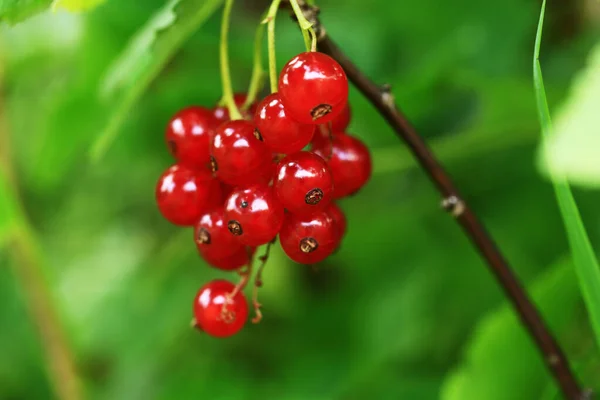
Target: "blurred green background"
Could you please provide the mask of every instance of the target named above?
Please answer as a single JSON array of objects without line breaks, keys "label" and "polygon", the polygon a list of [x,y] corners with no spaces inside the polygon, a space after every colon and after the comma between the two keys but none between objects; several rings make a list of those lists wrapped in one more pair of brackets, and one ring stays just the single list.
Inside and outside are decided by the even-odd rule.
[{"label": "blurred green background", "polygon": [[[453,219],[439,210],[439,195],[388,126],[355,90],[350,90],[353,119],[350,129],[372,148],[375,176],[360,194],[341,202],[350,222],[342,249],[316,269],[293,264],[276,245],[265,273],[261,297],[265,319],[227,340],[214,339],[189,328],[192,300],[198,288],[213,277],[234,277],[207,267],[196,253],[191,231],[169,225],[156,210],[153,193],[158,175],[173,162],[164,146],[164,127],[172,113],[189,104],[212,106],[221,96],[218,60],[219,1],[182,0],[108,1],[86,12],[46,11],[18,24],[9,24],[46,7],[50,1],[32,0],[24,2],[0,2],[4,22],[1,28],[0,173],[0,399],[209,399],[354,400],[371,399],[520,400],[560,398],[536,350],[508,306],[497,283]],[[368,76],[381,83],[391,83],[399,104],[438,154],[531,293],[586,386],[600,389],[600,357],[591,333],[551,185],[538,168],[539,129],[532,86],[531,59],[540,3],[529,0],[480,1],[476,0],[442,1],[320,0],[321,17],[329,33]],[[549,1],[541,57],[551,110],[559,110],[600,35],[600,7],[595,0]],[[251,74],[254,30],[268,2],[237,0],[233,13],[230,50],[235,90],[244,92]],[[593,184],[575,187],[576,198],[593,245],[600,249],[600,196]],[[301,35],[284,11],[276,24],[279,67],[304,48]],[[82,396],[58,394],[54,387],[69,387],[69,372],[61,361],[71,359],[84,388]],[[146,27],[152,17],[152,27],[129,48],[130,39]],[[209,2],[216,13],[197,14]],[[599,136],[598,125],[588,125]]]}]

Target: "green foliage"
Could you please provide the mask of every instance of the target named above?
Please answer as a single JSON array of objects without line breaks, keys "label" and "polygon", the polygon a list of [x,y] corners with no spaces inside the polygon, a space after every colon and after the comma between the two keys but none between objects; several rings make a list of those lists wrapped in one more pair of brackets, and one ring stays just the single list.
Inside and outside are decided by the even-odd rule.
[{"label": "green foliage", "polygon": [[205,21],[221,6],[222,0],[170,0],[164,7],[155,14],[141,30],[137,33],[111,67],[102,83],[101,93],[106,103],[111,104],[112,108],[108,113],[109,117],[105,128],[96,140],[92,148],[92,156],[96,161],[102,156],[116,136],[126,117],[139,98],[173,55],[190,35],[200,28]]},{"label": "green foliage", "polygon": [[17,206],[15,203],[13,191],[1,168],[0,169],[0,249],[2,249],[3,242],[8,238],[14,226],[14,224],[17,219]]},{"label": "green foliage", "polygon": [[575,80],[568,98],[557,115],[554,127],[542,148],[540,166],[551,176],[556,175],[563,176],[574,184],[597,188],[600,187],[600,159],[597,152],[600,147],[600,114],[597,107],[600,103],[600,44],[597,44],[591,51],[586,69],[580,72]]},{"label": "green foliage", "polygon": [[[506,303],[499,309],[490,313],[479,322],[466,352],[466,359],[455,372],[447,378],[442,393],[442,400],[465,400],[476,399],[503,400],[540,398],[548,389],[548,385],[552,384],[551,377],[538,351],[532,346],[532,342],[514,312]],[[530,292],[550,327],[561,337],[565,337],[574,324],[575,318],[580,308],[580,295],[577,289],[577,284],[572,262],[560,262],[538,279],[530,288]]]},{"label": "green foliage", "polygon": [[14,24],[21,21],[46,9],[52,4],[52,0],[0,0],[0,22],[5,22],[10,24]]},{"label": "green foliage", "polygon": [[54,9],[63,9],[74,12],[79,11],[83,11],[91,9],[101,4],[107,0],[54,0],[52,5]]},{"label": "green foliage", "polygon": [[[562,216],[583,295],[596,337],[596,342],[600,346],[600,268],[581,218],[580,214],[569,185],[564,176],[554,175],[552,179],[560,211]],[[547,103],[539,57],[539,53],[542,35],[545,8],[546,2],[544,0],[540,17],[536,38],[533,62],[533,71],[535,91],[538,108],[538,112],[544,141],[549,136],[552,129],[552,124]]]}]

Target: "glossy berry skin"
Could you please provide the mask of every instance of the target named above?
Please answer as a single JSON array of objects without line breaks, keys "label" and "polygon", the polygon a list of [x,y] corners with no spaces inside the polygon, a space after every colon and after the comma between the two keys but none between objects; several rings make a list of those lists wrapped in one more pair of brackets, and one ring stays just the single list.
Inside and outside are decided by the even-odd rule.
[{"label": "glossy berry skin", "polygon": [[321,156],[310,152],[302,151],[287,156],[278,163],[273,183],[276,193],[283,206],[292,213],[303,215],[308,215],[325,209],[333,198],[334,189],[332,175],[326,162]]},{"label": "glossy berry skin", "polygon": [[213,280],[202,287],[198,292],[194,300],[193,311],[197,327],[209,335],[216,337],[229,337],[240,331],[247,321],[248,315],[248,305],[244,294],[240,291],[233,298],[229,299],[228,295],[232,293],[235,288],[234,284],[225,280]]},{"label": "glossy berry skin", "polygon": [[[234,101],[236,105],[241,112],[243,117],[246,119],[252,118],[256,109],[256,103],[251,104],[247,111],[241,111],[241,108],[244,104],[247,98],[247,95],[243,93],[235,93],[234,96]],[[215,128],[222,123],[230,120],[229,112],[226,106],[217,106],[212,110],[212,114],[215,120]]]},{"label": "glossy berry skin", "polygon": [[334,198],[341,198],[355,193],[365,185],[371,176],[372,170],[372,160],[368,149],[364,143],[357,138],[347,134],[337,133],[333,135],[331,143],[326,142],[318,145],[313,148],[314,152],[326,158],[329,158],[328,163],[333,176],[334,188]]},{"label": "glossy berry skin", "polygon": [[248,259],[246,248],[229,232],[224,208],[222,206],[203,215],[198,221],[195,226],[195,236],[194,237],[197,248],[202,257],[210,264],[217,268],[228,270],[238,268],[247,263]]},{"label": "glossy berry skin", "polygon": [[345,73],[340,65],[329,56],[318,52],[305,52],[296,56],[285,65],[280,75],[278,88],[283,103],[288,114],[301,123],[310,124],[323,124],[331,121],[342,112],[347,102],[348,94],[348,83]]},{"label": "glossy berry skin", "polygon": [[289,154],[297,152],[303,149],[311,140],[315,131],[315,126],[312,124],[304,124],[296,121],[287,114],[278,93],[274,93],[266,97],[258,104],[254,119],[254,123],[262,139],[272,152],[276,153]]},{"label": "glossy berry skin", "polygon": [[330,129],[334,132],[345,132],[348,127],[350,123],[351,119],[351,113],[350,104],[348,101],[345,106],[341,112],[331,121]]},{"label": "glossy berry skin", "polygon": [[333,220],[336,227],[336,230],[338,234],[338,240],[341,241],[345,234],[347,229],[347,220],[345,215],[343,211],[336,203],[332,202],[328,206],[325,211]]},{"label": "glossy berry skin", "polygon": [[218,181],[211,176],[210,172],[203,170],[192,170],[179,165],[174,165],[165,171],[161,176],[156,186],[155,193],[157,204],[160,212],[167,220],[176,225],[185,226],[193,226],[200,217],[209,209],[214,206],[216,200],[220,194],[221,189]]},{"label": "glossy berry skin", "polygon": [[340,240],[338,230],[332,217],[326,212],[322,211],[311,216],[301,216],[287,212],[285,220],[279,234],[279,240],[284,251],[293,261],[303,264],[313,264],[322,261],[332,253],[337,247]]},{"label": "glossy berry skin", "polygon": [[215,161],[217,177],[225,183],[233,186],[256,183],[265,183],[270,181],[272,173],[272,155],[265,144],[256,138],[254,134],[254,126],[251,122],[243,120],[236,120],[224,123],[216,129],[211,144],[211,153]]},{"label": "glossy berry skin", "polygon": [[263,184],[259,184],[246,187],[241,187],[233,191],[225,203],[225,216],[228,222],[228,228],[232,235],[239,240],[242,244],[255,247],[269,242],[277,235],[283,222],[284,216],[284,209],[271,187]]},{"label": "glossy berry skin", "polygon": [[169,122],[166,129],[166,140],[171,153],[176,158],[178,163],[192,169],[209,169],[210,165],[210,156],[209,151],[210,139],[215,123],[211,110],[197,106],[191,106],[181,110],[174,115]]}]

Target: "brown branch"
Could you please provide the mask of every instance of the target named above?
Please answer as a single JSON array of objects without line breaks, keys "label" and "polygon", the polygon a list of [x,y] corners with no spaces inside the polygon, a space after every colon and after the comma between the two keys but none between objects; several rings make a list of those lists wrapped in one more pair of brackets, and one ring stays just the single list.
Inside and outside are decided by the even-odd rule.
[{"label": "brown branch", "polygon": [[398,137],[405,142],[437,188],[442,196],[442,206],[454,216],[486,262],[512,303],[520,318],[543,355],[546,364],[564,395],[566,399],[573,400],[589,399],[589,391],[582,390],[571,370],[565,355],[545,324],[539,312],[528,296],[509,265],[480,221],[459,193],[448,174],[432,152],[396,105],[389,86],[379,86],[371,81],[350,61],[331,39],[318,19],[318,9],[307,5],[304,0],[299,1],[306,19],[312,23],[318,38],[318,49],[336,59],[344,69],[349,79],[354,85],[372,104],[395,131]]}]

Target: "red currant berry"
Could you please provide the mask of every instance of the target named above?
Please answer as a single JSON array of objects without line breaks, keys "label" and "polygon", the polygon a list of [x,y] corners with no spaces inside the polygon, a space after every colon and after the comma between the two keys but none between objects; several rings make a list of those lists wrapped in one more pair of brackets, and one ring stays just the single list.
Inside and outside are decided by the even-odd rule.
[{"label": "red currant berry", "polygon": [[335,225],[337,229],[339,241],[342,239],[346,232],[347,228],[347,220],[345,215],[343,211],[336,203],[332,202],[328,206],[325,210],[333,220]]},{"label": "red currant berry", "polygon": [[[245,252],[245,247],[229,232],[224,208],[221,207],[203,215],[195,225],[195,242],[198,249],[201,254],[207,261],[222,260],[232,256],[242,250]],[[246,264],[243,261],[240,266]]]},{"label": "red currant berry", "polygon": [[211,111],[205,108],[196,106],[191,106],[181,110],[172,117],[166,129],[166,140],[172,154],[178,161],[178,163],[192,169],[208,169],[210,164],[209,144],[215,121]]},{"label": "red currant berry", "polygon": [[254,122],[262,140],[275,153],[291,154],[301,150],[308,144],[313,136],[315,130],[315,126],[311,124],[303,124],[298,122],[286,114],[285,108],[281,102],[279,94],[275,93],[266,97],[259,103],[254,118]]},{"label": "red currant berry", "polygon": [[327,55],[317,52],[305,52],[296,56],[285,65],[279,79],[279,92],[287,113],[296,120],[302,123],[322,124],[331,121],[342,112],[347,102],[348,94],[348,83],[345,73],[340,65],[333,59]]},{"label": "red currant berry", "polygon": [[[248,95],[242,93],[234,94],[234,101],[236,105],[241,112],[243,117],[246,119],[251,119],[256,109],[256,103],[251,104],[248,110],[242,112],[241,107],[244,105]],[[227,106],[217,106],[213,109],[212,113],[216,121],[216,125],[215,128],[222,123],[230,120],[229,112]]]},{"label": "red currant berry", "polygon": [[220,186],[218,181],[212,177],[208,171],[200,170],[192,170],[179,165],[174,165],[162,174],[156,186],[155,194],[158,207],[161,213],[167,220],[176,225],[187,226],[194,225],[199,218],[213,205],[215,196],[220,195]]},{"label": "red currant berry", "polygon": [[348,128],[351,118],[351,111],[349,101],[341,112],[331,121],[330,129],[334,132],[344,132]]},{"label": "red currant berry", "polygon": [[[249,247],[241,246],[235,253],[231,255],[224,258],[215,258],[212,254],[204,252],[200,252],[201,257],[210,265],[218,269],[229,271],[233,271],[238,269],[241,267],[250,263],[250,256],[253,252],[252,250],[250,254],[248,252]],[[230,233],[227,234],[231,235]]]},{"label": "red currant berry", "polygon": [[285,208],[292,213],[308,215],[325,209],[333,198],[334,189],[332,175],[326,162],[322,157],[313,153],[302,151],[287,156],[279,162],[273,184],[278,197]]},{"label": "red currant berry", "polygon": [[194,301],[193,310],[197,326],[203,331],[212,336],[217,337],[228,337],[240,331],[246,322],[248,315],[248,306],[246,298],[242,292],[238,292],[232,297],[229,295],[234,291],[235,287],[232,283],[225,280],[213,280],[201,288],[196,295]]},{"label": "red currant berry", "polygon": [[258,184],[243,188],[238,188],[230,195],[225,204],[225,215],[228,222],[228,230],[242,243],[249,246],[257,246],[268,243],[277,235],[283,222],[284,216],[284,209],[271,187],[262,184]]},{"label": "red currant berry", "polygon": [[255,137],[253,123],[243,120],[237,120],[224,123],[216,129],[211,145],[211,153],[213,157],[213,166],[219,179],[230,185],[237,185],[257,183],[266,183],[270,181],[272,176],[272,155],[264,143]]},{"label": "red currant berry", "polygon": [[333,177],[334,187],[334,197],[339,198],[347,196],[355,193],[364,186],[371,176],[372,168],[372,163],[369,151],[365,144],[357,138],[346,134],[336,133],[330,143],[322,143],[314,148],[314,152],[327,159]]},{"label": "red currant berry", "polygon": [[313,264],[322,261],[332,253],[339,244],[339,232],[332,217],[327,213],[323,211],[307,217],[289,213],[287,214],[279,234],[279,239],[284,252],[294,261],[303,264]]}]

